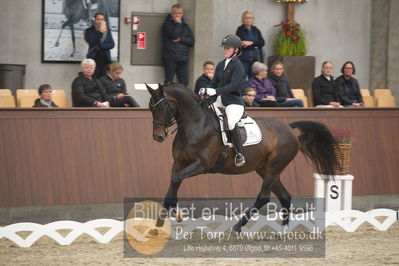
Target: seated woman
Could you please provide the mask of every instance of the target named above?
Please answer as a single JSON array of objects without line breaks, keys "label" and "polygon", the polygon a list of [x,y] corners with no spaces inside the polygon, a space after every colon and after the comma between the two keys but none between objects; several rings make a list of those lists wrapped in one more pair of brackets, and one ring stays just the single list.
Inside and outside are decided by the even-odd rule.
[{"label": "seated woman", "polygon": [[255,90],[251,87],[247,87],[244,92],[243,98],[245,103],[245,106],[248,107],[257,107],[261,106],[255,101],[256,94],[256,90]]},{"label": "seated woman", "polygon": [[258,102],[261,107],[278,107],[279,105],[275,98],[276,90],[272,84],[272,83],[267,77],[267,67],[264,63],[256,62],[252,66],[252,72],[254,76],[248,80],[249,84],[256,90],[256,96],[255,101]]},{"label": "seated woman", "polygon": [[125,82],[121,77],[123,70],[123,66],[118,62],[114,62],[108,65],[108,74],[100,78],[99,81],[105,90],[105,97],[110,103],[110,107],[139,107],[139,105],[132,97],[128,95]]},{"label": "seated woman", "polygon": [[36,99],[34,103],[33,107],[40,107],[49,108],[58,107],[52,100],[52,89],[50,85],[46,84],[43,84],[38,88],[38,92],[40,96],[40,98]]},{"label": "seated woman", "polygon": [[352,76],[356,73],[354,63],[351,61],[346,61],[342,67],[341,72],[343,74],[336,79],[337,86],[341,96],[341,104],[345,107],[362,107],[364,104],[362,96],[360,92],[359,83],[357,79]]},{"label": "seated woman", "polygon": [[275,61],[272,66],[272,73],[270,73],[269,78],[276,89],[276,99],[278,102],[280,107],[304,107],[303,101],[299,99],[295,99],[292,92],[291,87],[288,80],[283,76],[284,70],[284,64],[279,61]]},{"label": "seated woman", "polygon": [[342,107],[340,103],[340,94],[335,81],[332,75],[333,64],[329,61],[325,61],[322,65],[322,71],[321,75],[313,80],[312,86],[314,103],[315,107],[329,107],[333,108]]},{"label": "seated woman", "polygon": [[74,107],[98,107],[105,108],[109,107],[109,102],[105,100],[105,91],[97,79],[93,76],[95,71],[96,64],[93,59],[84,59],[81,63],[82,72],[79,72],[78,77],[76,77],[72,83],[72,99]]}]

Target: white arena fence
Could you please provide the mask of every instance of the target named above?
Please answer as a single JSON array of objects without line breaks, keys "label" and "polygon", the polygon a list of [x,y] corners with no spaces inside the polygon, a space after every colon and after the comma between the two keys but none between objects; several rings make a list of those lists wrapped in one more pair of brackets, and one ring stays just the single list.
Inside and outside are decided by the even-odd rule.
[{"label": "white arena fence", "polygon": [[[106,244],[116,237],[119,233],[124,232],[125,221],[121,221],[112,219],[97,219],[83,223],[72,221],[58,221],[43,225],[35,223],[18,223],[0,227],[0,239],[5,238],[10,240],[20,247],[29,247],[42,237],[46,236],[52,239],[60,245],[70,245],[79,237],[85,234],[90,236],[99,243]],[[384,231],[388,230],[393,224],[399,220],[399,211],[388,209],[375,209],[370,211],[365,212],[354,210],[345,210],[332,213],[325,213],[325,225],[319,228],[322,230],[331,226],[337,226],[348,232],[355,232],[362,224],[367,223],[373,226],[375,230]],[[171,239],[176,239],[173,226],[178,225],[186,232],[190,232],[196,229],[200,226],[206,226],[205,232],[224,232],[229,230],[237,222],[228,220],[223,216],[216,216],[212,222],[206,221],[202,218],[197,219],[194,223],[189,220],[180,222],[171,221],[172,226]],[[290,232],[300,225],[310,231],[317,225],[311,221],[291,221],[289,226],[282,226],[276,221],[267,216],[259,216],[258,220],[242,228],[242,232],[254,232],[268,226],[277,232]],[[127,233],[133,237],[138,241],[147,241],[146,235],[148,231],[142,234],[133,227],[129,226]],[[25,239],[17,234],[21,232],[31,232]],[[150,220],[146,220],[146,225],[154,226],[156,221]],[[70,230],[70,232],[64,236],[58,232],[60,230]],[[213,230],[207,226],[210,222],[212,225],[219,224],[217,228]],[[103,234],[98,231],[98,229],[108,228],[107,232]],[[317,224],[321,220],[316,219]],[[133,218],[142,221],[140,218]],[[376,218],[380,218],[381,222]]]}]

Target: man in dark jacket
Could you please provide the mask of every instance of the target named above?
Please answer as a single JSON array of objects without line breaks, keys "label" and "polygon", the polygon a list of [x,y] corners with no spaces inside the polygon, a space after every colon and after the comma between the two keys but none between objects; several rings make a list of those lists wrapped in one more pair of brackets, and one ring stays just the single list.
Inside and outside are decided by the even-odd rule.
[{"label": "man in dark jacket", "polygon": [[174,75],[176,72],[179,82],[187,86],[188,84],[188,66],[189,48],[194,45],[194,36],[188,25],[184,22],[183,15],[183,8],[177,4],[172,6],[171,13],[166,19],[162,26],[163,44],[163,60],[165,71],[165,84],[172,83]]}]

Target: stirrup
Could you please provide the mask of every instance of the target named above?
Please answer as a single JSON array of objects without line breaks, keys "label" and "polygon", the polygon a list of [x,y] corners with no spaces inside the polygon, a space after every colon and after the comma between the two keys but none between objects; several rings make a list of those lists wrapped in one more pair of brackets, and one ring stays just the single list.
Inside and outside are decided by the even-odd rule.
[{"label": "stirrup", "polygon": [[238,167],[242,166],[246,163],[245,158],[241,153],[237,153],[239,154],[236,154],[234,161],[235,165]]}]

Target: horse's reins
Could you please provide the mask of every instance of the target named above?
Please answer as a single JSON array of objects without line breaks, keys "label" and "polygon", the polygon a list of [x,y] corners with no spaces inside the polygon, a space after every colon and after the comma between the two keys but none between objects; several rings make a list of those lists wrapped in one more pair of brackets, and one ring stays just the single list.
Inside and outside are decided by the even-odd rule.
[{"label": "horse's reins", "polygon": [[[167,134],[169,130],[169,128],[180,121],[184,122],[183,118],[176,119],[168,99],[167,98],[165,94],[164,97],[159,100],[155,103],[150,106],[156,109],[159,104],[166,100],[167,111],[169,116],[167,120],[163,121],[161,121],[153,119],[153,125],[156,125],[165,126],[167,129],[165,130]],[[205,99],[201,99],[200,104],[205,102],[205,108],[206,108],[205,112],[208,117],[212,122],[213,127],[216,132],[221,133],[217,125],[215,125],[214,119],[209,111],[209,109],[213,109],[211,110],[216,114],[213,104],[209,104],[209,102]],[[179,124],[171,133],[172,136],[177,130],[179,126]]]},{"label": "horse's reins", "polygon": [[[203,98],[202,100],[201,98],[201,103],[205,103],[205,108],[206,108],[205,112],[208,117],[212,123],[211,123],[214,129],[217,133],[222,133],[222,132],[218,127],[219,124],[217,124],[215,125],[213,117],[209,111],[210,108],[216,115],[215,107],[213,104],[208,104],[210,103],[206,100],[208,99]],[[220,119],[216,116],[217,120],[221,120]]]}]

